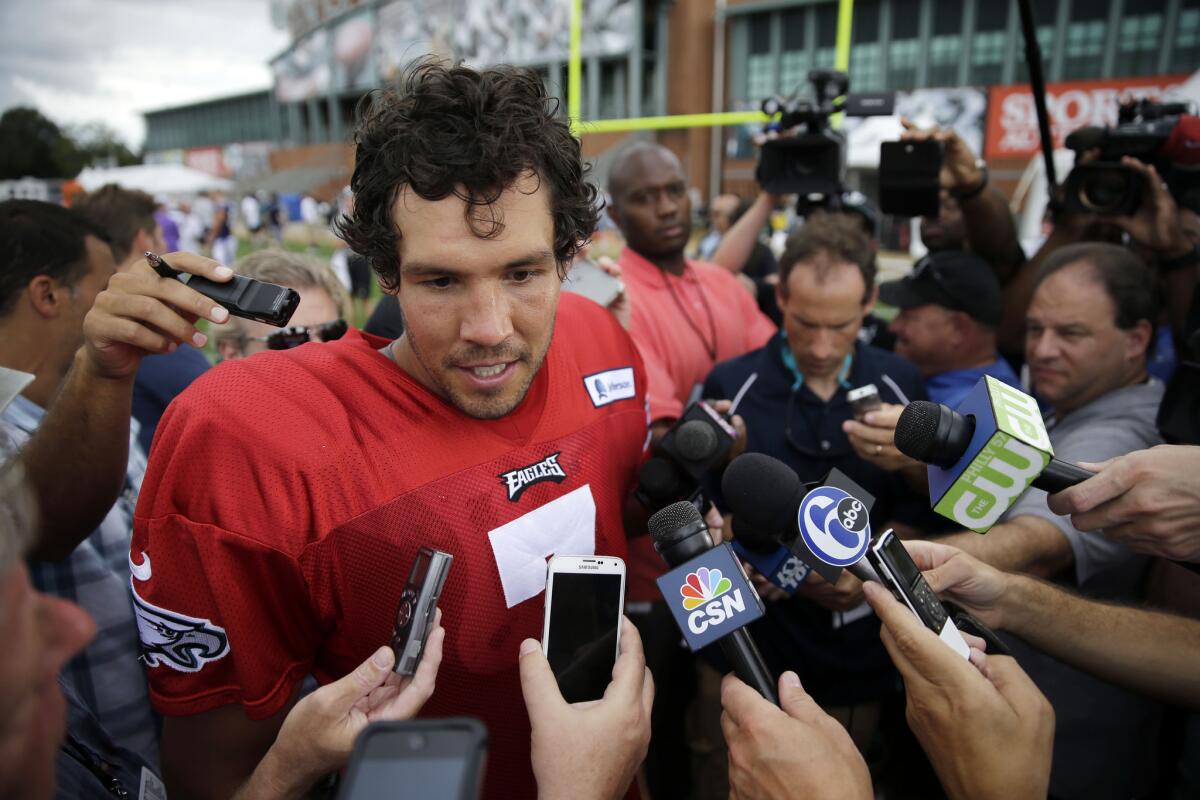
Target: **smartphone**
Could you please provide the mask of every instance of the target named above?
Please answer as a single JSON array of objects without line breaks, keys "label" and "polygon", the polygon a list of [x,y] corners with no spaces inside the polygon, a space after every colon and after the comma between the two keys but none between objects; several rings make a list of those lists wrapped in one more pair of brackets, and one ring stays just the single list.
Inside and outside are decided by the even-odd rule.
[{"label": "smartphone", "polygon": [[847,397],[854,419],[861,421],[867,412],[877,410],[882,404],[877,388],[874,384],[867,384],[849,391]]},{"label": "smartphone", "polygon": [[868,550],[867,557],[881,580],[901,603],[907,605],[923,624],[935,633],[948,645],[964,658],[969,658],[969,648],[941,602],[932,591],[900,540],[889,528],[879,535]]},{"label": "smartphone", "polygon": [[582,295],[607,308],[624,290],[623,282],[610,275],[590,260],[580,260],[573,265],[562,286],[563,290]]},{"label": "smartphone", "polygon": [[909,217],[920,216],[937,217],[940,211],[940,189],[939,176],[943,159],[942,143],[932,140],[918,141],[907,140],[881,143],[878,176],[880,210],[884,213]]},{"label": "smartphone", "polygon": [[556,556],[549,561],[546,587],[542,646],[564,698],[571,703],[600,699],[610,682],[618,650],[625,584],[625,565],[622,559],[611,556]]},{"label": "smartphone", "polygon": [[397,674],[409,676],[414,674],[421,659],[428,636],[432,629],[438,600],[453,560],[450,554],[422,546],[418,550],[397,606],[396,617],[391,643],[395,658],[394,670]]},{"label": "smartphone", "polygon": [[487,731],[482,722],[472,717],[371,723],[357,739],[338,796],[339,800],[371,800],[397,796],[451,800],[474,800],[479,797],[486,763]]}]

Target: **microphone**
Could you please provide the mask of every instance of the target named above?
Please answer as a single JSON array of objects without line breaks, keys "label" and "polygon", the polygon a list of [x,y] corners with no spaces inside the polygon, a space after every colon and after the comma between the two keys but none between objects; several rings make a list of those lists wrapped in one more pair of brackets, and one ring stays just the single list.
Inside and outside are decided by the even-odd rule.
[{"label": "microphone", "polygon": [[1053,457],[1053,449],[1035,399],[989,376],[984,376],[955,410],[936,403],[916,401],[907,406],[898,420],[894,441],[900,452],[928,465],[931,506],[938,513],[971,530],[985,534],[1030,486],[1052,493],[1066,489],[1094,475],[1090,471]]},{"label": "microphone", "polygon": [[722,489],[726,504],[737,521],[737,538],[760,546],[769,541],[782,546],[827,581],[836,583],[844,568],[852,568],[861,561],[870,543],[871,535],[869,516],[875,498],[838,470],[832,469],[821,484],[808,491],[791,468],[781,461],[760,453],[745,453],[732,461],[722,477]]},{"label": "microphone", "polygon": [[774,681],[745,625],[763,616],[765,612],[760,599],[745,575],[732,550],[726,545],[713,546],[706,524],[695,506],[686,501],[678,501],[656,512],[649,520],[649,529],[655,548],[671,570],[657,579],[658,586],[689,647],[693,652],[717,640],[738,677],[774,704],[779,704]]}]

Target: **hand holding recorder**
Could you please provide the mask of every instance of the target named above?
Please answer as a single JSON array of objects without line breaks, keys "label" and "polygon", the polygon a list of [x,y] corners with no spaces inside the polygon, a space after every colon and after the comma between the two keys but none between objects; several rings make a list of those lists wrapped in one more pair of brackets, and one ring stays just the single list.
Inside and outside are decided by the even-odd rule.
[{"label": "hand holding recorder", "polygon": [[275,741],[247,783],[237,796],[238,800],[258,798],[299,796],[324,775],[345,766],[357,738],[370,722],[409,719],[415,716],[432,694],[441,660],[445,630],[440,626],[441,613],[439,609],[427,639],[422,659],[413,677],[401,677],[393,672],[395,656],[390,646],[381,647],[351,673],[318,689],[298,702],[287,715]]},{"label": "hand holding recorder", "polygon": [[[98,376],[116,379],[132,378],[145,355],[172,352],[181,344],[203,347],[208,338],[195,327],[196,320],[203,318],[219,324],[228,320],[230,311],[179,280],[165,278],[154,270],[148,261],[142,260],[127,270],[113,275],[104,291],[100,293],[84,321],[86,363]],[[210,259],[188,253],[173,253],[171,257],[177,269],[217,285],[228,283],[234,276],[232,270]]]},{"label": "hand holding recorder", "polygon": [[650,721],[655,684],[645,663],[641,640],[635,626],[622,616],[620,634],[620,653],[612,670],[612,679],[599,700],[570,704],[561,695],[556,678],[537,640],[523,640],[520,650],[520,673],[522,689],[532,728],[531,758],[541,800],[614,800],[624,795],[647,752],[650,736]]},{"label": "hand holding recorder", "polygon": [[881,638],[906,685],[908,722],[932,763],[942,785],[951,798],[976,798],[1044,797],[1048,791],[1054,729],[1054,709],[1012,657],[993,655],[982,661],[973,654],[971,664],[949,650],[933,633],[881,586],[870,582],[865,587],[867,599],[882,622]]}]

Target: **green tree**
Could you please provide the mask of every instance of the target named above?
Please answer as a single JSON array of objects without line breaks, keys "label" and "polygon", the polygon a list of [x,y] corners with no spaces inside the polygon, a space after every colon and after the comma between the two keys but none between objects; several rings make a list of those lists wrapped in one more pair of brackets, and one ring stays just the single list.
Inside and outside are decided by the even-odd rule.
[{"label": "green tree", "polygon": [[17,179],[27,176],[42,178],[71,177],[62,175],[59,160],[63,154],[62,133],[58,126],[35,109],[27,107],[16,107],[6,111],[0,117],[0,179]]},{"label": "green tree", "polygon": [[68,134],[73,141],[77,150],[85,158],[84,165],[92,165],[103,162],[116,166],[128,166],[141,163],[141,158],[130,150],[117,136],[116,132],[102,123],[94,122],[71,128]]}]

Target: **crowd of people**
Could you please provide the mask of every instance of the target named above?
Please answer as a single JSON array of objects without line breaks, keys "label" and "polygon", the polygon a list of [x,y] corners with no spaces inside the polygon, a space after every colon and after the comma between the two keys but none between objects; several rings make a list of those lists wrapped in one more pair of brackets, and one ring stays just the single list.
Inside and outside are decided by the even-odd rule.
[{"label": "crowd of people", "polygon": [[[943,144],[940,215],[921,222],[926,254],[901,279],[878,281],[878,214],[862,196],[801,218],[778,250],[762,239],[769,219],[790,198],[719,196],[709,204],[714,228],[690,258],[694,215],[680,154],[646,141],[621,147],[598,188],[538,75],[517,68],[472,69],[429,61],[413,69],[398,89],[375,95],[355,131],[355,172],[333,228],[346,246],[341,267],[310,254],[266,247],[237,260],[221,235],[235,211],[218,205],[206,249],[173,246],[159,206],[145,194],[106,186],[66,208],[24,199],[0,202],[0,631],[13,645],[0,663],[0,797],[298,798],[328,792],[368,723],[422,716],[478,716],[490,732],[484,797],[610,798],[1133,797],[1200,794],[1200,603],[1200,514],[1195,361],[1200,360],[1200,217],[1175,202],[1152,167],[1130,160],[1146,181],[1139,211],[1123,218],[1060,214],[1038,252],[1023,252],[1006,200],[978,158],[953,131],[908,129],[904,136]],[[635,493],[639,469],[687,407],[702,397],[729,417],[737,438],[725,463],[745,451],[773,456],[811,483],[837,468],[872,496],[871,529],[896,531],[933,590],[1000,634],[1003,652],[974,639],[969,661],[953,653],[883,586],[846,572],[834,583],[813,573],[790,595],[747,567],[766,609],[748,628],[779,688],[777,706],[738,679],[721,657],[687,651],[655,581],[666,570],[647,533],[648,509]],[[1055,456],[1097,474],[1060,493],[1029,489],[985,536],[932,513],[926,469],[895,445],[899,416],[915,400],[956,406],[984,376],[1037,396]],[[577,543],[627,562],[625,613],[611,684],[598,702],[566,703],[541,648],[545,559]],[[417,674],[398,677],[389,641],[402,580],[421,545],[455,556]],[[286,329],[240,318],[147,262],[145,252],[163,253],[176,270],[222,283],[240,275],[293,288],[301,300]],[[624,288],[607,308],[561,288],[603,215],[621,232],[625,249],[604,267]],[[501,476],[552,456],[564,474],[512,497]],[[714,540],[739,536],[719,486],[721,464],[704,482]],[[632,387],[598,400],[587,379],[620,370]],[[856,418],[847,394],[875,384],[883,404]],[[364,279],[369,267],[384,296],[361,330]],[[269,225],[252,196],[238,213],[253,238]]]}]

